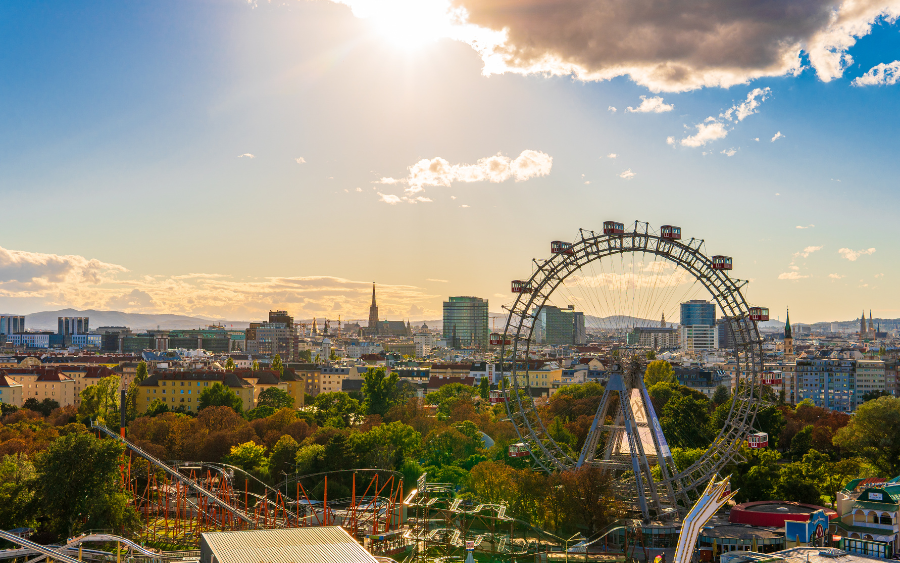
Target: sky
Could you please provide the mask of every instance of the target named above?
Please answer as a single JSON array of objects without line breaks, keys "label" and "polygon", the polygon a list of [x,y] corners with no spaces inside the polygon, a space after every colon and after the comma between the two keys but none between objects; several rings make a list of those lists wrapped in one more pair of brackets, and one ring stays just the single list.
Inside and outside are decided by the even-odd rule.
[{"label": "sky", "polygon": [[533,0],[204,0],[100,1],[4,3],[0,13],[0,312],[24,313],[68,307],[194,315],[233,320],[261,320],[269,309],[286,308],[296,317],[365,319],[375,281],[382,319],[439,319],[447,295],[473,295],[489,299],[492,312],[511,301],[509,282],[531,275],[533,258],[548,257],[550,240],[574,240],[580,229],[601,230],[603,220],[681,225],[685,238],[703,238],[708,253],[731,255],[749,302],[771,308],[773,319],[790,307],[792,322],[846,320],[872,308],[875,317],[900,318],[896,227],[900,102],[900,0],[739,1],[713,6],[701,1]]}]

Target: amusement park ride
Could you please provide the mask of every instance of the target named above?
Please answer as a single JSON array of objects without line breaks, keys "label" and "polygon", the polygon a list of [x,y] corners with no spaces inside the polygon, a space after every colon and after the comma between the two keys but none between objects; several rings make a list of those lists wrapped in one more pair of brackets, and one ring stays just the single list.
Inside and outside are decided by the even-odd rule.
[{"label": "amusement park ride", "polygon": [[[627,232],[623,223],[605,220],[602,234],[580,229],[576,242],[552,241],[549,258],[534,261],[531,278],[512,281],[511,289],[516,299],[510,307],[504,334],[497,336],[501,358],[511,358],[505,401],[508,413],[521,441],[510,448],[511,457],[532,456],[537,469],[553,472],[589,466],[598,467],[614,475],[617,493],[630,505],[630,513],[644,521],[672,521],[685,513],[724,466],[741,458],[740,450],[744,443],[760,448],[768,438],[752,431],[759,400],[755,391],[761,383],[762,351],[757,323],[768,319],[768,308],[749,306],[741,291],[747,282],[729,277],[734,264],[730,256],[704,254],[704,241],[692,238],[684,243],[680,226],[664,225],[656,232],[649,224],[637,222]],[[582,450],[576,453],[556,442],[543,423],[532,397],[529,354],[535,335],[537,311],[552,303],[551,296],[565,286],[567,279],[586,275],[585,267],[630,257],[649,255],[687,273],[707,291],[725,316],[734,344],[738,376],[727,422],[703,457],[687,468],[676,468],[666,439],[643,382],[643,366],[637,353],[626,350],[619,369],[611,374]]]}]

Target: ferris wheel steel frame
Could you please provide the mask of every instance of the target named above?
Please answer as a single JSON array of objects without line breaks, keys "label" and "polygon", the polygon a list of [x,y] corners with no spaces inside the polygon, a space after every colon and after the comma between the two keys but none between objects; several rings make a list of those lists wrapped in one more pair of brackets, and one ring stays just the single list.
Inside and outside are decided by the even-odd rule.
[{"label": "ferris wheel steel frame", "polygon": [[[601,404],[580,456],[573,458],[551,437],[537,410],[530,392],[529,359],[536,314],[548,301],[553,292],[570,276],[589,263],[608,257],[632,253],[651,254],[665,259],[691,274],[710,294],[728,320],[728,330],[732,333],[737,366],[736,383],[727,421],[703,456],[683,471],[678,471],[671,459],[659,455],[661,479],[653,481],[643,449],[630,438],[631,463],[638,478],[625,486],[636,488],[633,506],[640,510],[644,519],[674,517],[690,508],[693,499],[724,466],[733,461],[745,461],[740,452],[742,444],[751,430],[758,406],[756,390],[762,368],[762,343],[756,322],[750,318],[749,306],[741,291],[747,281],[731,278],[725,270],[713,268],[713,259],[702,252],[704,240],[692,238],[686,243],[653,233],[648,223],[635,221],[633,231],[619,234],[601,234],[579,228],[579,237],[566,252],[555,253],[548,259],[541,261],[534,259],[534,272],[526,285],[531,291],[519,293],[509,311],[500,351],[502,364],[511,363],[506,408],[520,439],[527,443],[538,468],[551,473],[586,466],[604,467],[604,461],[594,459],[594,452],[585,453],[597,445]],[[649,492],[642,485],[638,462],[646,466],[646,479],[651,480]],[[601,403],[606,403],[611,387],[609,382]],[[627,411],[627,401],[620,400],[619,408]]]}]

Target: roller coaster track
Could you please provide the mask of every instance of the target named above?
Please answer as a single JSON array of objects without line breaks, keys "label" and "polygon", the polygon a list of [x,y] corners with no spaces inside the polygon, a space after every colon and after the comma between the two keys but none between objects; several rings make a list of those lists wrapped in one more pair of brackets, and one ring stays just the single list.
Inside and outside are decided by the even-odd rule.
[{"label": "roller coaster track", "polygon": [[9,532],[0,530],[0,537],[28,549],[51,557],[56,561],[63,563],[83,563],[76,559],[68,556],[48,547],[35,543]]},{"label": "roller coaster track", "polygon": [[[126,545],[134,551],[149,557],[159,557],[160,554],[146,549],[140,545],[128,539],[119,536],[108,534],[87,534],[82,536],[73,538],[64,545],[59,547],[59,551],[73,549],[86,542],[115,542]],[[45,553],[27,561],[26,563],[36,563],[50,557],[57,557],[54,555],[49,555]]]},{"label": "roller coaster track", "polygon": [[153,465],[164,471],[171,477],[182,482],[187,487],[213,504],[245,523],[251,528],[256,528],[255,519],[221,499],[200,485],[192,479],[184,475],[129,441],[123,438],[105,426],[91,421],[91,427],[114,439],[121,441],[127,448]]}]

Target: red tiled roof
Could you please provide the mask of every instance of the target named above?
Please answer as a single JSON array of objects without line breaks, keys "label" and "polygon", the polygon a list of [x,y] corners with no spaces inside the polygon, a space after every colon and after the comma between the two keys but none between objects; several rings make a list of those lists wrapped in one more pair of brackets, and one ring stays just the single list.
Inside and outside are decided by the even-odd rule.
[{"label": "red tiled roof", "polygon": [[16,385],[21,386],[20,384],[3,372],[0,372],[0,387],[11,387]]}]

